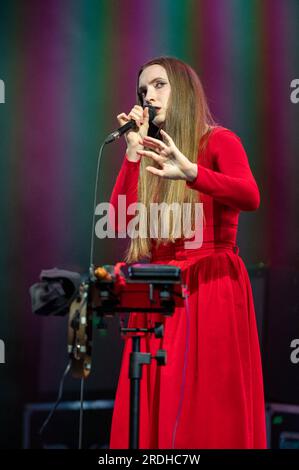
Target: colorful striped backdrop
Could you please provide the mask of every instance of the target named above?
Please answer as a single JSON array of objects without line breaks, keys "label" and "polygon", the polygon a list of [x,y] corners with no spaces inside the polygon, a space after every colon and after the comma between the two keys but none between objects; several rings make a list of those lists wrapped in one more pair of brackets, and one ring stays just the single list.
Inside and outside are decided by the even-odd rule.
[{"label": "colorful striped backdrop", "polygon": [[[298,265],[299,204],[298,163],[299,140],[298,125],[299,106],[290,102],[290,82],[299,76],[299,2],[295,0],[122,0],[32,0],[28,2],[0,2],[0,78],[5,84],[5,103],[0,105],[0,120],[1,296],[0,339],[5,340],[7,364],[1,366],[0,408],[5,402],[17,407],[24,399],[35,397],[42,359],[40,354],[41,340],[48,334],[46,323],[32,316],[27,288],[37,279],[41,269],[57,266],[85,272],[88,267],[93,195],[97,156],[100,144],[106,134],[117,127],[116,115],[122,111],[128,111],[135,101],[135,80],[138,67],[150,58],[161,55],[177,56],[194,67],[202,79],[213,114],[218,122],[236,132],[242,139],[261,191],[262,201],[259,211],[241,215],[239,234],[241,254],[248,265],[262,262],[273,265]],[[107,200],[124,154],[124,142],[117,142],[105,150],[101,172],[98,200]],[[105,240],[96,242],[96,260],[100,263],[112,263],[121,257],[124,244]],[[18,388],[25,386],[23,398]]]}]

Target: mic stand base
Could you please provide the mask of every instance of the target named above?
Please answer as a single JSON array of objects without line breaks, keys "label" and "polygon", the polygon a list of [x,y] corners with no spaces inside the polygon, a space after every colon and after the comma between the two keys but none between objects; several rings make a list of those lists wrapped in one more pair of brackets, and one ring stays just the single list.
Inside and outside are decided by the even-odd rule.
[{"label": "mic stand base", "polygon": [[[129,443],[129,449],[139,449],[139,437],[140,415],[140,383],[142,376],[142,365],[149,365],[152,359],[156,359],[159,366],[160,365],[166,365],[166,351],[162,350],[157,350],[157,356],[153,356],[149,353],[140,353],[140,336],[132,336],[132,351],[130,354],[129,370],[130,388],[130,406]],[[121,328],[121,333],[129,333],[133,332],[137,333],[141,332],[148,333],[154,332],[156,337],[163,337],[163,324],[157,324],[155,328],[140,328],[142,329],[134,328]]]}]

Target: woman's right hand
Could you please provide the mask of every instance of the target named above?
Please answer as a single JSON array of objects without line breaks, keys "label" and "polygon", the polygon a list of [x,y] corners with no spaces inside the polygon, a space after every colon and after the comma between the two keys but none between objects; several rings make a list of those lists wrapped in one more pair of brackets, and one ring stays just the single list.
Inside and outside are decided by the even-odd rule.
[{"label": "woman's right hand", "polygon": [[147,137],[149,126],[149,112],[148,107],[143,108],[139,105],[135,105],[132,109],[128,115],[122,113],[117,116],[117,119],[120,125],[121,126],[133,119],[136,123],[136,128],[128,131],[125,135],[127,146],[127,156],[130,161],[139,161],[140,157],[136,152],[138,150],[142,150],[143,146],[139,143],[146,135]]}]

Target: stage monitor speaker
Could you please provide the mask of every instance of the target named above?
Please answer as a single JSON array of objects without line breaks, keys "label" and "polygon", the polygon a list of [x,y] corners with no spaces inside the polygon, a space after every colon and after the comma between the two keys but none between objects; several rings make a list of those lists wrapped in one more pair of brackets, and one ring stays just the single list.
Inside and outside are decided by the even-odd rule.
[{"label": "stage monitor speaker", "polygon": [[[39,434],[40,429],[52,408],[54,403],[43,403],[27,404],[24,411],[23,420],[23,448],[28,449],[77,449],[79,440],[79,419],[80,401],[61,402],[41,436]],[[114,402],[113,400],[84,401],[83,426],[83,438],[82,449],[106,449],[109,445],[109,440],[113,406]]]},{"label": "stage monitor speaker", "polygon": [[265,331],[264,337],[263,354],[263,365],[266,401],[269,402],[299,405],[299,353],[297,353],[297,360],[295,348],[292,344],[297,343],[297,349],[299,344],[299,270],[282,268],[272,268],[269,273],[269,277],[267,289],[267,300],[264,327]]},{"label": "stage monitor speaker", "polygon": [[299,406],[291,405],[269,403],[266,407],[267,431],[267,443],[269,449],[295,449],[299,450]]}]

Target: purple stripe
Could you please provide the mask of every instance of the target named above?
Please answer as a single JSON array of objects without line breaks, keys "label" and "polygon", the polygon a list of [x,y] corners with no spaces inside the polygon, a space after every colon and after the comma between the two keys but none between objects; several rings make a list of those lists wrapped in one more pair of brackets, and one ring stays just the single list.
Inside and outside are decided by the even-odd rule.
[{"label": "purple stripe", "polygon": [[222,0],[210,0],[207,2],[202,2],[199,19],[201,35],[201,52],[202,62],[200,74],[208,97],[211,109],[215,116],[216,120],[221,120],[225,117],[232,121],[233,113],[233,108],[231,99],[232,93],[232,86],[229,65],[232,59],[231,34],[233,27],[233,16],[227,4],[224,9]]},{"label": "purple stripe", "polygon": [[136,102],[135,93],[135,86],[137,73],[141,65],[153,57],[151,43],[150,39],[154,29],[152,21],[151,22],[153,8],[151,2],[145,2],[138,0],[126,0],[121,2],[122,8],[122,15],[118,15],[115,22],[115,27],[118,40],[115,49],[118,67],[118,77],[116,90],[115,90],[121,111],[128,112]]},{"label": "purple stripe", "polygon": [[[36,1],[34,7],[26,11],[29,15],[33,10],[35,15],[30,15],[26,20],[25,40],[26,44],[24,61],[25,73],[24,81],[26,88],[23,92],[24,102],[23,149],[21,159],[23,188],[22,193],[26,232],[23,236],[24,252],[28,258],[26,262],[27,277],[31,280],[35,279],[41,267],[52,265],[60,258],[60,248],[65,230],[63,222],[64,210],[65,174],[66,170],[63,165],[65,151],[63,139],[65,111],[63,105],[63,97],[65,85],[65,59],[63,45],[65,39],[60,28],[60,21],[64,16],[63,3],[47,2],[46,4]],[[34,256],[38,252],[38,259]]]},{"label": "purple stripe", "polygon": [[270,259],[272,264],[280,264],[285,259],[288,245],[288,236],[290,228],[287,201],[287,196],[289,180],[288,175],[288,152],[289,132],[288,113],[290,98],[288,67],[288,61],[289,53],[287,40],[288,30],[287,2],[282,2],[278,0],[269,0],[265,3],[264,18],[266,30],[265,32],[267,40],[265,53],[266,69],[265,94],[266,98],[265,104],[266,112],[265,116],[266,122],[266,137],[268,178],[270,203],[268,207],[268,238],[270,250]]}]

